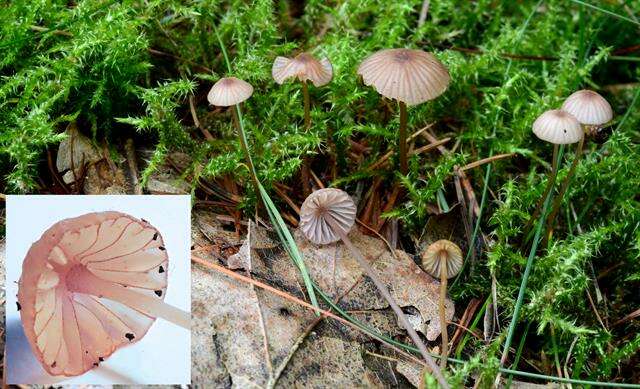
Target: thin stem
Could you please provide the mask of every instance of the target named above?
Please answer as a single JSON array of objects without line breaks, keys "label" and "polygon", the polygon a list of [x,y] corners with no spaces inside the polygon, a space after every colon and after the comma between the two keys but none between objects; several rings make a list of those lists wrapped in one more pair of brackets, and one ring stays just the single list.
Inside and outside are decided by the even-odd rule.
[{"label": "thin stem", "polygon": [[400,170],[401,174],[406,175],[408,171],[407,154],[407,145],[406,141],[407,135],[407,113],[406,104],[403,102],[399,102],[400,117],[399,140],[399,158]]},{"label": "thin stem", "polygon": [[239,105],[235,105],[231,108],[234,124],[237,130],[242,150],[245,155],[246,162],[250,171],[255,192],[258,197],[261,196],[258,183],[256,171],[249,151],[248,144],[244,131],[242,131],[239,114]]},{"label": "thin stem", "polygon": [[448,334],[446,318],[445,302],[447,286],[447,270],[446,262],[442,261],[441,260],[440,282],[441,280],[440,288],[439,311],[440,320],[441,326],[442,348],[441,353],[441,358],[440,365],[442,369],[446,369],[446,366],[448,354]]},{"label": "thin stem", "polygon": [[[310,109],[310,99],[307,81],[303,81],[302,84],[303,97],[304,113],[304,127],[306,132],[310,131],[311,126]],[[306,196],[311,193],[310,178],[309,157],[303,157],[301,172],[303,195]]]},{"label": "thin stem", "polygon": [[555,183],[557,177],[558,159],[559,145],[554,144],[552,164],[552,169],[547,182],[547,185],[543,193],[543,194],[537,202],[534,209],[534,214],[531,216],[524,229],[524,237],[526,238],[533,223],[538,217],[542,208],[542,204],[552,189]]},{"label": "thin stem", "polygon": [[310,109],[310,97],[308,88],[307,81],[303,81],[302,84],[303,97],[304,105],[304,124],[305,130],[309,130],[311,126]]},{"label": "thin stem", "polygon": [[546,221],[546,225],[545,242],[548,242],[549,238],[552,233],[553,223],[561,205],[563,197],[567,190],[572,177],[574,175],[578,162],[581,157],[583,149],[584,141],[585,137],[583,136],[579,142],[576,151],[575,157],[568,173],[555,200],[551,211],[547,217]]},{"label": "thin stem", "polygon": [[116,301],[136,310],[148,316],[161,318],[186,329],[190,329],[191,314],[190,313],[169,305],[159,298],[140,293],[116,283],[104,280],[96,276],[84,267],[76,270],[72,270],[66,278],[67,286],[69,291],[83,293]]},{"label": "thin stem", "polygon": [[414,343],[418,348],[425,361],[433,374],[443,388],[449,388],[448,384],[434,360],[428,352],[424,344],[403,312],[400,307],[379,278],[373,269],[359,251],[352,243],[346,234],[333,218],[330,216],[325,219],[328,223],[334,232],[338,232],[341,239],[373,282],[381,294],[389,304],[398,317],[399,321],[406,330]]}]

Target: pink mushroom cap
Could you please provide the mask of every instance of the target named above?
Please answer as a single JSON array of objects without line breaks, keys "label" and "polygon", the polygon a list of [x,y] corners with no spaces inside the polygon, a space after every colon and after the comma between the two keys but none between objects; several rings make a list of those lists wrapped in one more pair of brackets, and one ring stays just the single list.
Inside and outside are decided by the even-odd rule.
[{"label": "pink mushroom cap", "polygon": [[95,367],[121,347],[142,339],[156,318],[143,308],[153,306],[155,300],[163,304],[167,283],[168,256],[160,232],[147,222],[119,212],[99,212],[63,220],[53,225],[32,245],[25,258],[19,283],[18,300],[21,306],[21,318],[26,336],[35,355],[47,372],[52,375],[77,376]]}]

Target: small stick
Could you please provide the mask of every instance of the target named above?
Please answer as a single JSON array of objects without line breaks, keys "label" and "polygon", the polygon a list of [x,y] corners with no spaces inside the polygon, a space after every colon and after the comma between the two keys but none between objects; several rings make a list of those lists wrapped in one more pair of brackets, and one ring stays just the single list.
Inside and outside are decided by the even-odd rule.
[{"label": "small stick", "polygon": [[423,26],[426,20],[429,8],[430,2],[430,0],[424,0],[421,9],[420,16],[419,14],[418,26],[419,28]]},{"label": "small stick", "polygon": [[484,164],[493,162],[499,160],[508,158],[512,157],[516,154],[514,153],[505,153],[507,154],[502,154],[496,155],[479,160],[466,165],[460,169],[463,171],[469,170],[480,166]]},{"label": "small stick", "polygon": [[189,95],[189,102],[191,115],[194,122],[194,124],[202,133],[207,141],[211,141],[215,139],[214,138],[208,130],[201,126],[201,124],[197,116],[197,114],[195,108],[194,97],[193,95]]},{"label": "small stick", "polygon": [[132,139],[128,138],[125,143],[125,151],[130,173],[134,191],[134,194],[138,195],[142,195],[142,189],[140,185],[138,174],[138,168],[137,164],[134,144]]}]

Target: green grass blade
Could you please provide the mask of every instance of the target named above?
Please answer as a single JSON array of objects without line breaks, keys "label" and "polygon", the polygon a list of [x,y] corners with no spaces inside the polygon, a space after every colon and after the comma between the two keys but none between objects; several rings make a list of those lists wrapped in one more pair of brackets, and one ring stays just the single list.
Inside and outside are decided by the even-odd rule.
[{"label": "green grass blade", "polygon": [[572,2],[592,9],[608,15],[637,25],[640,26],[640,23],[637,21],[619,14],[613,12],[603,8],[597,6],[580,0],[571,0]]},{"label": "green grass blade", "polygon": [[[250,173],[258,186],[259,194],[267,210],[270,219],[285,250],[298,268],[303,279],[310,300],[313,306],[318,307],[318,302],[314,290],[312,281],[305,264],[303,257],[298,248],[289,230],[281,216],[277,208],[260,182],[256,172],[249,152],[247,151],[246,156]],[[243,144],[248,145],[243,118],[239,105],[234,106],[237,112],[240,131],[239,135],[242,139]],[[214,30],[222,52],[228,71],[232,72],[230,61],[224,44],[218,31],[214,25]]]}]

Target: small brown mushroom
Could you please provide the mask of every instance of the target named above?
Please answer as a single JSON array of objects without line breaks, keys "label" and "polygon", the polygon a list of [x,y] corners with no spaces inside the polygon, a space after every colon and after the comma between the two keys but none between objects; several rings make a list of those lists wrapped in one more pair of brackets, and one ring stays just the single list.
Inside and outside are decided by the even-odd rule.
[{"label": "small brown mushroom", "polygon": [[407,117],[406,106],[419,104],[436,98],[446,90],[450,81],[449,73],[443,64],[433,55],[424,51],[402,48],[400,49],[387,49],[376,52],[364,60],[358,68],[358,74],[362,76],[364,84],[373,86],[379,94],[385,97],[397,100],[399,104],[400,114],[399,143],[399,158],[401,174],[406,174],[408,170],[406,144],[406,137]]},{"label": "small brown mushroom", "polygon": [[[304,128],[308,131],[311,127],[310,100],[310,96],[308,88],[308,80],[316,87],[324,86],[331,81],[333,74],[333,69],[331,63],[326,57],[319,60],[315,58],[312,54],[304,52],[299,54],[293,58],[288,58],[279,56],[275,60],[272,67],[272,77],[278,84],[282,84],[289,79],[296,79],[301,82],[303,95],[304,121]],[[311,191],[309,183],[309,160],[304,158],[302,168],[302,181],[303,191],[306,196]],[[329,129],[327,134],[329,146],[332,143]]]},{"label": "small brown mushroom", "polygon": [[256,173],[250,153],[247,141],[242,130],[242,125],[240,121],[239,107],[241,103],[248,99],[253,93],[253,87],[245,81],[234,77],[222,78],[215,83],[208,94],[207,98],[210,104],[216,106],[229,107],[233,106],[231,109],[234,125],[235,125],[247,165],[250,170],[256,196],[260,196],[260,185],[256,177]]},{"label": "small brown mushroom", "polygon": [[442,341],[441,360],[441,367],[445,368],[448,356],[448,335],[444,303],[446,296],[447,284],[447,280],[458,274],[463,264],[463,257],[461,249],[451,241],[445,240],[438,240],[429,246],[426,251],[422,254],[422,267],[431,275],[440,279],[439,317],[440,317]]},{"label": "small brown mushroom", "polygon": [[589,90],[580,90],[570,95],[565,101],[562,106],[562,110],[571,114],[582,124],[589,127],[602,125],[612,120],[613,116],[613,112],[609,103],[599,93]]},{"label": "small brown mushroom", "polygon": [[221,106],[226,107],[236,105],[241,103],[248,99],[253,93],[253,87],[248,83],[240,79],[233,77],[229,77],[227,78],[222,78],[215,83],[209,92],[207,96],[209,103],[215,106]]},{"label": "small brown mushroom", "polygon": [[318,244],[324,244],[337,241],[339,238],[351,252],[365,272],[374,283],[379,291],[397,315],[400,322],[405,328],[430,368],[433,374],[443,388],[449,387],[440,370],[396,301],[391,295],[373,269],[359,251],[352,243],[348,237],[348,233],[354,223],[356,216],[356,207],[351,198],[346,192],[338,189],[330,188],[316,191],[309,195],[302,205],[300,215],[300,227],[304,235],[311,241]]},{"label": "small brown mushroom", "polygon": [[561,110],[548,110],[538,117],[532,126],[534,134],[540,139],[555,145],[566,144],[570,144],[578,142],[583,138],[583,132],[579,122],[572,114]]},{"label": "small brown mushroom", "polygon": [[[574,93],[567,98],[563,104],[562,110],[574,116],[583,126],[585,135],[592,135],[595,129],[611,120],[613,116],[613,112],[610,105],[602,96],[595,92],[590,90],[581,90]],[[547,217],[546,222],[545,242],[548,242],[553,230],[553,224],[560,207],[564,195],[574,174],[583,152],[584,142],[584,136],[580,141],[575,152],[575,156],[568,173],[561,185],[560,190],[553,204],[551,211]]]},{"label": "small brown mushroom", "polygon": [[559,149],[559,145],[571,144],[577,142],[581,145],[584,140],[584,133],[577,119],[569,113],[561,110],[548,110],[539,116],[534,122],[532,126],[533,133],[540,139],[553,144],[552,168],[543,194],[537,202],[533,213],[524,229],[526,235],[532,226],[534,221],[539,215],[543,204],[553,187],[556,181],[558,169],[557,162]]}]

